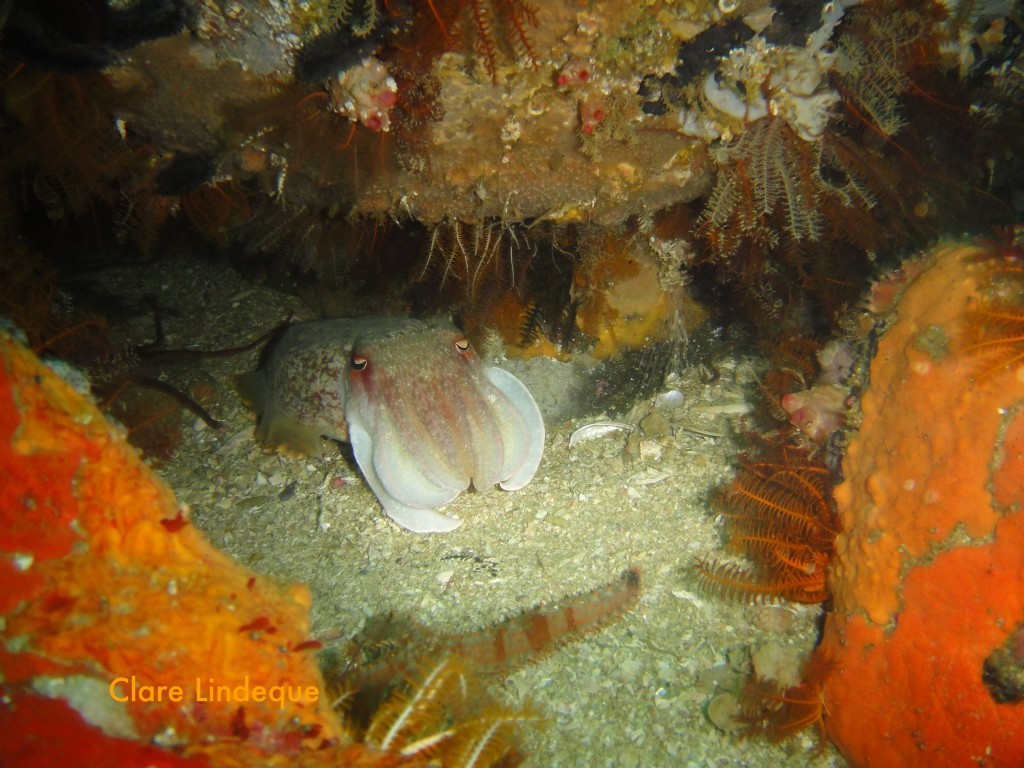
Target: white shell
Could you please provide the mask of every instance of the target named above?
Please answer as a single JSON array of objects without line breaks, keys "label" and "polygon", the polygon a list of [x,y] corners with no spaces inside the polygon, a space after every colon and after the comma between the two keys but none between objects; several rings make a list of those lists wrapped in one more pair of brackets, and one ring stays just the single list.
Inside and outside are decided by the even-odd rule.
[{"label": "white shell", "polygon": [[620,430],[631,432],[635,429],[635,425],[619,422],[604,421],[588,424],[583,426],[574,431],[570,436],[569,443],[569,447],[572,448],[584,441],[604,436]]},{"label": "white shell", "polygon": [[655,401],[655,408],[662,410],[671,410],[680,407],[683,403],[685,398],[682,392],[676,389],[672,389],[658,395]]}]

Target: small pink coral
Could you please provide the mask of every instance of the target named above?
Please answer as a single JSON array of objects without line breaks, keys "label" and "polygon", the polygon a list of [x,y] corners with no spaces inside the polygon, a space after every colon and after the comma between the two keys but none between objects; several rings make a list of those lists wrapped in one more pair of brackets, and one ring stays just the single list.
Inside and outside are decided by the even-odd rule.
[{"label": "small pink coral", "polygon": [[556,79],[557,85],[561,88],[571,88],[580,86],[584,86],[590,83],[594,75],[592,67],[588,63],[577,60],[574,60],[567,63],[559,73]]},{"label": "small pink coral", "polygon": [[815,443],[822,444],[836,431],[845,425],[845,416],[847,391],[844,387],[833,384],[818,384],[806,390],[785,395],[780,403],[790,416],[792,423],[807,437]]},{"label": "small pink coral", "polygon": [[900,267],[886,274],[872,284],[865,302],[865,307],[871,314],[880,315],[889,311],[901,295],[904,290],[918,275],[924,268],[923,262],[919,259],[905,261]]},{"label": "small pink coral", "polygon": [[604,96],[600,94],[591,94],[581,98],[579,103],[580,119],[581,123],[580,128],[583,133],[588,134],[592,134],[595,130],[597,126],[605,117],[607,113],[606,102]]},{"label": "small pink coral", "polygon": [[835,339],[826,344],[818,351],[817,356],[820,367],[820,372],[817,380],[818,384],[843,384],[851,374],[856,361],[856,354],[851,344],[847,340]]},{"label": "small pink coral", "polygon": [[384,64],[371,56],[358,65],[338,74],[328,85],[330,97],[330,105],[333,110],[359,122],[374,132],[387,132],[390,128],[390,111],[397,101],[397,83],[389,74]]},{"label": "small pink coral", "polygon": [[595,72],[592,64],[582,60],[571,60],[563,66],[556,78],[556,83],[559,88],[576,92],[580,117],[580,128],[583,133],[591,135],[607,114],[606,95],[595,85]]}]

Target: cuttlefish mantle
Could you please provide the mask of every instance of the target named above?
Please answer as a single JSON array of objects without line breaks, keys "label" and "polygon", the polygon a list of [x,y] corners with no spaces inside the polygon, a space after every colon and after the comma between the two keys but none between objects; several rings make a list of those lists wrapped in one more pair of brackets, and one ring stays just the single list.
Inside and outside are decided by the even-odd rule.
[{"label": "cuttlefish mantle", "polygon": [[239,391],[258,413],[256,437],[267,446],[320,456],[322,436],[349,442],[363,476],[390,518],[408,530],[422,533],[451,531],[463,522],[436,511],[471,486],[482,492],[496,484],[506,490],[519,490],[533,478],[543,453],[545,430],[541,414],[530,392],[516,377],[502,369],[483,365],[462,333],[448,321],[379,317],[311,321],[289,326],[268,351],[262,369],[237,377]]}]

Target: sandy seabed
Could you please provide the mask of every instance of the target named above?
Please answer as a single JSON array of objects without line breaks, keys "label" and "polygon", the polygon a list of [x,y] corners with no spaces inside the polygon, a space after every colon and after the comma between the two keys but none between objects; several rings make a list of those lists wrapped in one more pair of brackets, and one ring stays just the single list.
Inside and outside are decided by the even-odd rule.
[{"label": "sandy seabed", "polygon": [[[324,459],[290,459],[262,450],[253,439],[253,417],[230,387],[230,376],[256,367],[256,351],[167,369],[166,379],[181,386],[199,378],[219,393],[210,411],[227,426],[219,433],[198,420],[186,426],[179,450],[159,471],[191,510],[193,523],[238,561],[275,580],[307,583],[313,595],[313,636],[328,649],[344,650],[376,616],[410,617],[428,632],[447,634],[482,629],[543,603],[549,604],[612,582],[629,566],[642,571],[641,595],[635,609],[594,632],[491,681],[492,695],[513,707],[529,703],[543,721],[524,735],[528,766],[837,766],[845,764],[830,747],[816,758],[810,732],[778,746],[720,730],[708,719],[707,704],[718,692],[738,686],[753,651],[771,643],[796,656],[814,646],[819,607],[736,605],[700,591],[691,567],[698,557],[723,557],[721,530],[709,502],[712,491],[728,476],[739,447],[734,438],[734,415],[751,396],[752,364],[745,359],[720,362],[716,381],[700,368],[679,370],[670,384],[684,395],[681,407],[664,411],[669,429],[642,439],[627,453],[625,430],[570,445],[570,434],[585,424],[608,419],[635,423],[656,408],[652,400],[639,402],[627,413],[594,413],[574,420],[548,420],[545,454],[534,481],[518,492],[464,493],[444,510],[465,520],[452,534],[416,535],[388,521],[344,447],[330,447]],[[168,348],[225,349],[255,338],[292,313],[297,321],[314,318],[296,297],[250,284],[230,268],[192,258],[107,270],[96,278],[101,290],[135,302],[152,295],[162,309]],[[564,390],[564,381],[523,368],[515,369],[543,403],[545,386]],[[126,344],[152,339],[152,316],[132,317],[122,330]]]}]

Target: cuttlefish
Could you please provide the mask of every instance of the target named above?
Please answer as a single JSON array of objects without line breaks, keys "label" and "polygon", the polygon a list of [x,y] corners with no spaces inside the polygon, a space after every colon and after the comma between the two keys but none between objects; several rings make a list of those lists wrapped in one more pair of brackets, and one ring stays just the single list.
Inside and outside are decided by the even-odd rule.
[{"label": "cuttlefish", "polygon": [[321,456],[321,436],[349,442],[360,470],[390,519],[414,532],[440,532],[454,530],[462,521],[436,511],[471,486],[482,492],[497,484],[505,490],[519,490],[533,478],[543,453],[545,428],[538,406],[526,386],[505,369],[482,365],[466,337],[448,321],[382,317],[310,321],[287,327],[267,353],[262,369],[237,377],[238,390],[259,415],[255,435],[265,446]]}]

